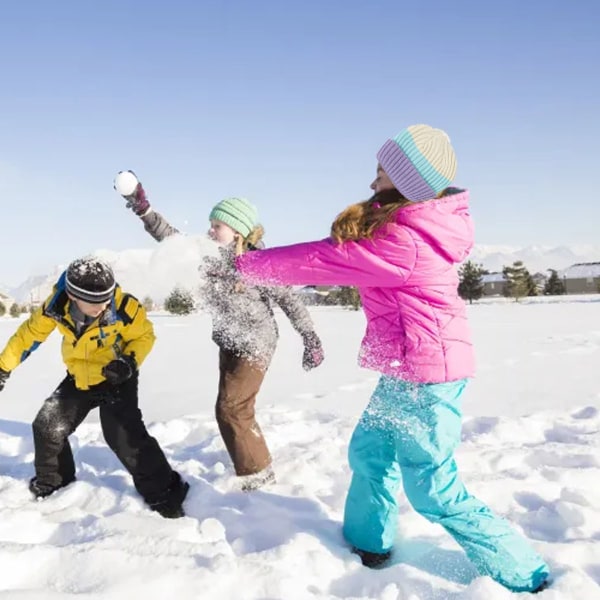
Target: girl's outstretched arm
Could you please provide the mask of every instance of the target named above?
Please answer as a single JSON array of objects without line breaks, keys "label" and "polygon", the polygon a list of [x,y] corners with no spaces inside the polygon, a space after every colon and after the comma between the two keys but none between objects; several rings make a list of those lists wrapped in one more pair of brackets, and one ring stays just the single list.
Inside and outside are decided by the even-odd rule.
[{"label": "girl's outstretched arm", "polygon": [[394,287],[400,285],[410,276],[416,260],[416,246],[411,234],[401,228],[395,228],[394,232],[378,238],[336,243],[329,239],[263,250],[242,255],[236,259],[236,267],[244,280],[250,283],[263,285],[343,285],[365,287]]}]

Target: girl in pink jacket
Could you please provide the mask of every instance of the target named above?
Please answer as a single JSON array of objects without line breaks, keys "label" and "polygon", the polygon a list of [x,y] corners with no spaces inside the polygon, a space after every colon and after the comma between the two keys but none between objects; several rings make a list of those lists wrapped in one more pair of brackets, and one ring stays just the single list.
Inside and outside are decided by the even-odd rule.
[{"label": "girl in pink jacket", "polygon": [[380,381],[352,436],[348,453],[352,478],[346,502],[343,528],[345,537],[366,566],[378,566],[389,559],[396,535],[398,511],[397,494],[401,483],[412,506],[427,519],[440,524],[457,540],[481,574],[490,576],[513,591],[537,591],[544,587],[550,571],[542,559],[510,525],[468,492],[459,477],[453,455],[461,434],[461,398],[468,379],[474,375],[474,357],[464,303],[457,294],[458,279],[456,265],[467,257],[473,245],[473,226],[468,209],[468,191],[450,187],[456,171],[456,158],[447,134],[426,125],[413,125],[385,143],[378,153],[377,176],[370,188],[375,192],[370,200],[349,207],[335,219],[329,239],[244,254],[235,263],[243,279],[249,283],[278,285],[325,284],[358,286],[368,326],[360,350],[360,364],[381,373]]}]

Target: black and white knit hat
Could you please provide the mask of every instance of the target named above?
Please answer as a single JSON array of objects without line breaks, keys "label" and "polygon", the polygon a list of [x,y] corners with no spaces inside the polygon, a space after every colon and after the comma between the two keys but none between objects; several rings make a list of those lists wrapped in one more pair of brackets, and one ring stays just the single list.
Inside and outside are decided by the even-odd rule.
[{"label": "black and white knit hat", "polygon": [[66,291],[72,296],[88,303],[101,304],[111,299],[115,289],[116,284],[113,272],[110,266],[104,262],[94,257],[87,257],[74,260],[68,267],[66,274]]}]

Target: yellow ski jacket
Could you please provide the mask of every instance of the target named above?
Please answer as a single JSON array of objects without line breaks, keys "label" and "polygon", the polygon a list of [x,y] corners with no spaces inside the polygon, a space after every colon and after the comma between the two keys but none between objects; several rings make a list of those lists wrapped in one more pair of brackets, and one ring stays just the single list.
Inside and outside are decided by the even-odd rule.
[{"label": "yellow ski jacket", "polygon": [[145,309],[135,297],[124,293],[117,285],[111,303],[104,312],[77,337],[74,323],[69,314],[70,303],[65,290],[63,273],[49,298],[26,321],[22,323],[0,354],[0,368],[9,372],[16,368],[22,362],[57,328],[63,336],[62,347],[62,358],[78,389],[85,390],[104,381],[102,370],[109,362],[123,355],[133,355],[139,367],[151,350],[155,340],[152,322],[147,318]]}]

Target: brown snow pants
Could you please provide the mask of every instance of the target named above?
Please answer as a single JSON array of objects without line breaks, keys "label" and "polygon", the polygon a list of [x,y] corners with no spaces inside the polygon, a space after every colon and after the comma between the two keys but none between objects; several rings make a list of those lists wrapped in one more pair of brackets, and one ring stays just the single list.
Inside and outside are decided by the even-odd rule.
[{"label": "brown snow pants", "polygon": [[261,369],[246,359],[220,349],[219,358],[220,378],[215,412],[217,421],[221,434],[238,476],[250,475],[261,471],[271,464],[271,457],[261,430],[255,419],[255,406],[256,398],[267,369]]}]

